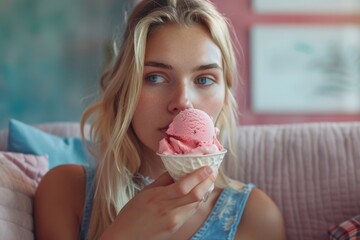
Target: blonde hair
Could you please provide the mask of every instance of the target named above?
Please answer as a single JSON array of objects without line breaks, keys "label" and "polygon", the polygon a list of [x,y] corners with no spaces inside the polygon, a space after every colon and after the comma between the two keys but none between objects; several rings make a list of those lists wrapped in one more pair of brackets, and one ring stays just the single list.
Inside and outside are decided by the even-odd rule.
[{"label": "blonde hair", "polygon": [[142,0],[133,10],[127,21],[121,46],[116,55],[114,61],[104,73],[100,83],[102,91],[98,100],[85,110],[81,122],[83,130],[87,121],[91,120],[90,136],[92,144],[90,149],[97,159],[97,167],[95,179],[95,189],[89,233],[89,239],[98,239],[102,233],[114,220],[120,210],[138,192],[138,187],[133,180],[134,175],[138,170],[141,164],[140,157],[139,142],[132,128],[131,123],[137,104],[142,84],[145,49],[148,35],[157,27],[169,23],[176,23],[182,26],[190,26],[194,24],[200,24],[208,30],[214,42],[221,49],[226,90],[225,102],[215,125],[221,130],[220,141],[225,142],[228,149],[228,158],[232,158],[235,149],[231,146],[234,142],[233,130],[237,123],[236,102],[231,92],[232,87],[237,75],[235,56],[227,21],[215,8],[212,3],[206,0]]}]

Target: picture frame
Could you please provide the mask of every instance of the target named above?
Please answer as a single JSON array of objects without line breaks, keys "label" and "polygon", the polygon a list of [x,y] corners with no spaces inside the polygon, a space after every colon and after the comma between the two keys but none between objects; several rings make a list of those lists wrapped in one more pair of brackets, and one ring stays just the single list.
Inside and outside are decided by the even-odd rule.
[{"label": "picture frame", "polygon": [[360,113],[360,27],[355,25],[316,25],[318,26],[287,24],[253,25],[250,34],[250,69],[251,107],[254,113],[300,113],[304,114],[323,113]]},{"label": "picture frame", "polygon": [[252,6],[255,12],[262,13],[298,13],[309,14],[313,13],[341,14],[360,14],[360,1],[356,0],[303,0],[299,1],[283,0],[252,0]]}]

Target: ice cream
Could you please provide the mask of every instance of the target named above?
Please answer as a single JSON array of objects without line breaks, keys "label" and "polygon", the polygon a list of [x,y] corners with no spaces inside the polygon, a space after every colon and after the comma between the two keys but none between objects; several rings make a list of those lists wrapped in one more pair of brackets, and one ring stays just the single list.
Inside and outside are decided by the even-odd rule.
[{"label": "ice cream", "polygon": [[175,117],[167,130],[163,139],[159,143],[158,155],[161,157],[165,167],[173,178],[177,180],[189,173],[203,166],[210,166],[215,169],[218,169],[226,153],[226,151],[217,139],[216,135],[218,131],[215,127],[211,117],[205,112],[198,109],[187,109],[182,111]]},{"label": "ice cream", "polygon": [[217,139],[216,134],[216,129],[212,120],[207,113],[198,109],[187,109],[180,112],[174,119],[167,130],[166,135],[160,142],[158,151],[160,154],[173,155],[181,154],[186,155],[201,155],[217,153],[224,149]]}]

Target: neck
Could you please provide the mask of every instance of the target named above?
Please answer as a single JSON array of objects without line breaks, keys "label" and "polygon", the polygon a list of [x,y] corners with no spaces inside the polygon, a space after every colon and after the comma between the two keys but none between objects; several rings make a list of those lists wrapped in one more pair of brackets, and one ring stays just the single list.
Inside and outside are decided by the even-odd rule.
[{"label": "neck", "polygon": [[157,179],[160,175],[167,171],[166,170],[161,159],[155,152],[150,149],[147,148],[142,151],[141,165],[138,172],[145,176],[147,176],[153,179]]}]

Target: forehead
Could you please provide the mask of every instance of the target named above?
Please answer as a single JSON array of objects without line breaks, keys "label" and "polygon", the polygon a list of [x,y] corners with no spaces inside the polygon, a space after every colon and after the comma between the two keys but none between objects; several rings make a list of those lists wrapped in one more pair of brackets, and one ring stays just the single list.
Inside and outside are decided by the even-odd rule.
[{"label": "forehead", "polygon": [[154,31],[149,34],[146,46],[145,59],[148,60],[159,60],[163,59],[171,61],[182,60],[186,59],[189,61],[195,59],[202,63],[213,62],[221,66],[221,52],[219,48],[212,39],[210,34],[205,27],[198,24],[187,26],[183,26],[173,23],[172,23],[157,27]]}]

